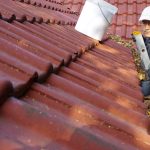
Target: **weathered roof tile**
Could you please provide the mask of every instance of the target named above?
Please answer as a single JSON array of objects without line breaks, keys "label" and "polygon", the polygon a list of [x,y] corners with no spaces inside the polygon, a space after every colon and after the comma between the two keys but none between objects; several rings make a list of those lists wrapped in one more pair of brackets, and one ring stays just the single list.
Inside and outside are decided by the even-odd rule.
[{"label": "weathered roof tile", "polygon": [[[0,127],[2,130],[0,136],[0,144],[2,149],[39,149],[82,150],[86,148],[88,150],[112,149],[119,150],[127,149],[134,150],[140,149],[145,150],[149,150],[150,139],[149,131],[150,122],[146,114],[146,107],[143,102],[143,96],[140,88],[136,70],[132,56],[132,52],[128,49],[107,38],[100,43],[76,31],[74,26],[83,5],[84,1],[80,0],[70,1],[62,0],[1,0],[0,2],[5,7],[1,7],[0,12],[5,9],[8,14],[1,13],[0,28],[0,97],[1,101],[0,116]],[[136,14],[131,15],[131,7],[129,17],[126,16],[126,11],[131,2],[126,2],[126,8],[122,6],[126,1],[110,1],[114,4],[123,7],[118,16],[125,15],[119,21],[117,15],[113,24],[113,31],[116,35],[119,31],[121,35],[128,34],[131,28],[128,27],[135,23]],[[134,1],[134,4],[140,4],[140,2]],[[127,18],[130,23],[125,23]],[[124,32],[121,31],[123,26]],[[116,23],[118,20],[119,26]]]},{"label": "weathered roof tile", "polygon": [[[106,0],[110,3],[118,7],[118,13],[116,15],[118,21],[113,21],[113,27],[112,25],[109,31],[110,33],[114,34],[114,33],[121,36],[122,37],[126,38],[131,39],[131,33],[135,30],[140,28],[139,18],[142,11],[146,6],[149,6],[150,2],[145,0],[142,1],[138,0],[139,1],[133,0],[128,1],[126,0],[121,0],[123,1],[117,0]],[[126,33],[127,30],[127,35]],[[114,25],[115,23],[115,27]],[[130,30],[130,34],[129,32]]]}]

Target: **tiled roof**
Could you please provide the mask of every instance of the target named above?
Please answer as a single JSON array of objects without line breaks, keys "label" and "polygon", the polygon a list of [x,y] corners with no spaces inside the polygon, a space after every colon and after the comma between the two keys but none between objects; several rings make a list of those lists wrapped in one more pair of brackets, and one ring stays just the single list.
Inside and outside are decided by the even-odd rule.
[{"label": "tiled roof", "polygon": [[[118,8],[118,12],[117,13],[113,18],[110,28],[108,29],[108,33],[118,35],[124,38],[130,39],[131,37],[131,33],[135,30],[140,30],[140,25],[139,21],[138,21],[142,11],[144,8],[150,5],[150,1],[148,0],[104,0],[110,3]],[[67,1],[70,1],[70,10],[80,13],[85,2],[85,0],[77,0],[78,2],[79,3],[74,3],[74,0],[69,0]],[[72,9],[72,7],[76,7],[76,10]],[[71,2],[72,1],[72,4]]]},{"label": "tiled roof", "polygon": [[[78,1],[60,0],[55,1],[37,0],[0,0],[0,12],[1,16],[0,21],[0,101],[1,105],[0,110],[0,150],[21,150],[25,149],[30,150],[84,150],[138,150],[149,150],[150,146],[150,137],[149,133],[150,123],[146,113],[146,108],[143,102],[143,96],[140,89],[139,82],[131,51],[107,38],[100,43],[82,34],[73,29],[79,15],[71,9],[82,2]],[[69,4],[72,7],[68,9]]]},{"label": "tiled roof", "polygon": [[140,25],[139,21],[138,21],[142,11],[144,8],[150,5],[150,1],[148,0],[106,0],[110,3],[118,7],[118,12],[114,18],[112,23],[112,27],[110,29],[110,33],[115,34],[117,34],[125,38],[131,38],[131,35],[132,31],[139,29],[140,29]]}]

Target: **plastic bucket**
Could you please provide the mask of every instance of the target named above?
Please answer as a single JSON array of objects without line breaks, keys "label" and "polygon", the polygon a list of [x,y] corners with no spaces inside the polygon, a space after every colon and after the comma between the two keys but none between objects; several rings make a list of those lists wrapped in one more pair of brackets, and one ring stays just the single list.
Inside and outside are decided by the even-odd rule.
[{"label": "plastic bucket", "polygon": [[117,12],[118,8],[114,6],[103,0],[86,0],[85,4],[84,4],[83,8],[76,25],[75,28],[78,31],[94,39],[102,41],[103,35],[104,35],[112,20],[113,15]]}]

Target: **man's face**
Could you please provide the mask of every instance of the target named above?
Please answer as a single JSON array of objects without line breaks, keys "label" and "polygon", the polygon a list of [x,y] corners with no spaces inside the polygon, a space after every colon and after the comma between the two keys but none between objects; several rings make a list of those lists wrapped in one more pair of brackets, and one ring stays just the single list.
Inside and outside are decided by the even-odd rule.
[{"label": "man's face", "polygon": [[146,37],[150,37],[150,21],[148,20],[143,20],[142,23],[142,31],[144,36]]}]

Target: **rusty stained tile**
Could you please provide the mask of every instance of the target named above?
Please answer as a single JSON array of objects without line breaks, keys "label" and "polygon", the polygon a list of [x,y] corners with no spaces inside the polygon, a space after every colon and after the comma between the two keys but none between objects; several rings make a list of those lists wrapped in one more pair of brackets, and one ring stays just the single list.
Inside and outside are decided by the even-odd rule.
[{"label": "rusty stained tile", "polygon": [[[22,22],[26,20],[30,22],[39,22],[39,23],[43,22],[43,21],[47,23],[49,22],[53,22],[63,24],[67,24],[74,25],[76,20],[77,19],[72,19],[77,17],[76,16],[72,14],[65,14],[55,11],[50,11],[50,9],[37,7],[31,5],[18,2],[10,0],[7,0],[7,4],[4,0],[2,0],[2,4],[0,8],[2,17],[4,20],[11,21],[16,20]],[[8,4],[9,2],[9,6]],[[11,8],[10,6],[11,4]]]},{"label": "rusty stained tile", "polygon": [[[90,70],[83,67],[79,65],[74,64],[70,67],[74,69],[62,68],[62,71],[58,73],[63,77],[76,83],[84,87],[102,95],[115,102],[123,106],[124,107],[126,107],[142,113],[145,113],[145,107],[143,103],[144,102],[139,102],[139,100],[137,100],[137,96],[139,99],[141,96],[138,92],[126,86],[120,85],[119,83],[115,82],[114,82],[110,79],[103,76],[99,75],[93,71]],[[95,80],[93,78],[94,76]],[[77,67],[79,68],[76,68]],[[82,73],[83,72],[85,73]]]},{"label": "rusty stained tile", "polygon": [[[107,57],[106,53],[107,55],[107,51],[105,54],[105,50],[102,50],[100,48],[94,48],[96,49],[91,49],[93,50],[88,52],[84,55],[80,57],[85,60],[86,60],[90,58],[92,59],[88,61],[92,63],[96,62],[95,63],[95,65],[97,64],[101,64],[101,67],[103,67],[103,65],[105,70],[105,66],[109,66],[110,68],[115,69],[116,69],[117,72],[117,67],[124,68],[122,69],[127,69],[129,66],[129,69],[135,69],[135,65],[133,63],[132,66],[130,62],[130,64],[126,61],[128,60],[125,60],[119,61],[119,58],[117,62],[117,60],[115,62],[115,58],[116,59],[118,58],[117,57],[110,56],[113,58],[109,61],[108,62],[109,58],[109,54]],[[121,59],[121,54],[118,54],[118,57],[120,56]],[[127,62],[127,64],[125,67],[124,63]],[[130,58],[128,61],[131,61]],[[100,50],[102,51],[100,52],[99,52]],[[123,52],[122,55],[124,55]],[[113,66],[112,64],[113,62]],[[104,58],[106,59],[103,59]],[[107,70],[107,67],[106,68]],[[137,76],[137,73],[136,74]]]},{"label": "rusty stained tile", "polygon": [[[114,54],[120,54],[120,58],[121,57],[127,60],[133,60],[132,57],[132,53],[130,49],[126,47],[122,46],[124,45],[119,44],[114,41],[110,39],[104,41],[101,43],[105,45],[104,46],[102,45],[98,45],[99,48],[104,47],[102,48],[106,50],[104,51],[108,51]],[[132,63],[131,65],[133,65]]]},{"label": "rusty stained tile", "polygon": [[63,150],[70,150],[72,149],[68,148],[59,142],[58,142],[53,139],[51,139],[47,137],[37,133],[30,129],[26,128],[22,125],[20,125],[16,122],[11,119],[7,118],[2,118],[2,116],[1,115],[0,122],[0,126],[1,130],[0,139],[1,148],[2,150],[6,149],[10,150],[11,149],[29,149],[27,150],[34,149],[47,149],[51,148],[52,150],[56,149]]},{"label": "rusty stained tile", "polygon": [[[45,110],[49,111],[52,108],[66,115],[70,118],[72,119],[79,124],[83,124],[80,126],[89,126],[91,131],[99,130],[107,134],[113,135],[113,138],[121,139],[123,141],[121,143],[135,145],[141,146],[142,144],[143,139],[141,138],[147,139],[146,141],[148,142],[148,136],[144,128],[142,130],[138,127],[139,125],[130,124],[130,121],[123,121],[123,122],[116,116],[114,114],[108,115],[104,110],[94,103],[92,103],[91,104],[82,97],[78,97],[78,90],[82,91],[80,87],[78,87],[79,89],[80,90],[75,89],[77,88],[76,84],[73,83],[69,81],[66,81],[62,78],[58,76],[52,74],[51,79],[51,84],[46,85],[49,87],[44,87],[43,85],[35,84],[32,86],[32,90],[29,91],[23,99],[25,101],[31,105],[37,106],[40,110],[40,111]],[[72,85],[76,88],[72,88],[72,90],[76,91],[77,90],[77,91],[76,95],[69,91],[71,90],[67,91],[71,84]],[[69,87],[64,90],[65,89],[61,86],[65,86],[67,83]],[[138,144],[136,145],[134,140],[137,138],[138,140]],[[56,83],[59,79],[59,82],[60,86],[56,86]],[[105,139],[105,136],[102,138]],[[53,82],[52,84],[52,80],[54,80]],[[90,99],[94,101],[94,99]],[[141,122],[143,121],[145,120],[141,120]],[[89,95],[88,93],[87,98]],[[54,84],[55,81],[55,86]],[[62,83],[64,82],[65,84]],[[134,112],[133,115],[134,117]],[[139,131],[140,133],[137,132]]]},{"label": "rusty stained tile", "polygon": [[[71,82],[71,78],[69,79],[64,78],[66,77],[60,77],[54,76],[50,78],[47,81],[48,84],[52,85],[57,88],[61,88],[62,90],[75,96],[87,102],[92,104],[97,107],[106,111],[115,116],[128,122],[133,123],[141,127],[141,128],[145,128],[147,129],[149,125],[149,120],[147,120],[147,117],[141,113],[135,111],[131,109],[128,109],[116,103],[115,103],[107,97],[106,97],[103,95],[98,94],[97,92],[93,91],[87,87],[87,88],[72,81]],[[133,116],[132,118],[129,116]],[[142,117],[142,121],[141,119]]]},{"label": "rusty stained tile", "polygon": [[[131,141],[133,139],[129,135],[134,133],[127,133],[124,129],[125,124],[120,125],[119,121],[112,117],[112,118],[107,115],[103,110],[98,109],[92,105],[91,105],[86,102],[82,101],[82,99],[78,99],[76,96],[68,95],[67,91],[66,93],[65,93],[58,88],[54,88],[51,84],[47,87],[42,86],[38,84],[35,84],[32,88],[32,90],[23,98],[24,100],[32,105],[35,105],[43,109],[49,110],[51,107],[62,113],[66,115],[70,118],[74,120],[78,123],[82,123],[85,127],[85,125],[93,126],[92,129],[95,128],[94,126],[98,127],[99,129],[100,130],[115,136],[115,137],[120,136],[122,136],[120,138],[124,139],[124,142],[129,140],[127,137],[129,136]],[[115,121],[116,123],[119,127],[114,127]],[[119,131],[120,126],[121,127],[123,128],[121,129]],[[131,128],[130,124],[127,125]],[[47,105],[43,105],[43,103],[45,104]]]},{"label": "rusty stained tile", "polygon": [[[52,108],[49,108],[49,110],[47,110],[40,108],[36,105],[30,105],[26,102],[20,101],[14,98],[10,98],[3,106],[1,110],[1,116],[3,116],[12,120],[18,123],[24,127],[44,136],[53,140],[54,139],[57,143],[57,141],[61,144],[68,146],[66,147],[71,147],[71,149],[77,149],[81,150],[86,147],[89,149],[94,148],[95,150],[104,149],[116,149],[116,150],[128,148],[133,150],[135,149],[132,145],[128,144],[119,144],[122,143],[120,139],[116,139],[112,136],[102,131],[95,128],[91,130],[92,126],[91,127],[87,125],[83,125],[75,121],[63,114],[57,111]],[[43,124],[39,123],[39,119],[41,123]]]},{"label": "rusty stained tile", "polygon": [[[124,85],[131,87],[136,90],[137,89],[139,89],[139,87],[135,86],[135,82],[133,82],[126,80],[122,77],[118,76],[113,70],[109,70],[107,73],[106,69],[104,73],[103,68],[100,67],[100,66],[92,64],[84,60],[80,59],[78,59],[77,62],[79,64],[97,73],[103,75],[101,76],[105,76],[111,79],[121,83]],[[111,71],[113,72],[110,72]]]},{"label": "rusty stained tile", "polygon": [[80,53],[82,52],[81,49],[80,49],[76,46],[66,40],[63,40],[65,39],[58,37],[60,36],[57,36],[51,32],[45,30],[40,27],[27,22],[24,22],[23,26],[22,24],[17,24],[16,22],[16,26],[26,30],[26,31],[31,33],[37,37],[38,37],[49,43],[51,43],[61,49],[64,50],[70,54],[74,57],[76,57],[72,55],[76,54],[77,56],[82,54]]},{"label": "rusty stained tile", "polygon": [[[103,55],[106,59],[107,60],[110,56],[111,58],[110,62],[111,61],[115,61],[119,64],[124,65],[121,67],[134,67],[135,70],[135,64],[134,66],[132,55],[130,49],[125,49],[121,51],[120,48],[122,48],[122,45],[119,49],[119,46],[115,48],[113,48],[113,44],[111,47],[107,45],[106,44],[111,43],[109,44],[113,43],[112,44],[114,43],[110,41],[108,42],[105,41],[105,45],[104,44],[100,44],[93,49],[91,50],[101,55],[101,58]],[[123,63],[126,62],[126,64]]]},{"label": "rusty stained tile", "polygon": [[64,0],[45,0],[48,2],[54,3],[62,5],[63,1],[66,1]]},{"label": "rusty stained tile", "polygon": [[[137,75],[136,68],[133,61],[132,54],[130,50],[110,40],[108,40],[104,42],[105,44],[106,45],[100,44],[91,51],[88,52],[84,55],[80,57],[83,59],[78,59],[79,63],[87,66],[85,67],[95,68],[95,70],[100,71],[98,72],[104,75],[104,74],[110,77],[111,74],[116,75],[115,79],[114,77],[115,80],[120,79],[130,84],[131,85],[129,86],[138,84],[139,82],[137,78]],[[131,79],[133,76],[134,80],[132,83]],[[131,70],[132,70],[129,74],[128,69]],[[129,75],[131,72],[132,76]],[[111,69],[111,71],[108,70]],[[124,80],[125,79],[127,80]]]},{"label": "rusty stained tile", "polygon": [[[29,13],[26,11],[18,7],[10,0],[6,2],[5,2],[2,0],[0,8],[1,16],[2,14],[2,19],[9,21],[17,20],[20,21],[29,20],[27,21],[31,22],[35,21],[35,16],[34,16],[30,13]],[[9,2],[9,6],[8,4]]]},{"label": "rusty stained tile", "polygon": [[10,32],[4,28],[0,28],[0,36],[6,40],[11,42],[17,46],[22,48],[25,49],[25,50],[37,55],[52,63],[54,70],[58,71],[57,70],[61,67],[60,66],[64,64],[63,58],[59,57],[59,56],[54,54],[49,51],[48,51],[43,48],[38,46],[38,45],[31,42],[30,41],[23,38],[22,37],[11,32]]},{"label": "rusty stained tile", "polygon": [[39,81],[43,81],[49,74],[52,70],[52,64],[47,61],[35,55],[16,45],[11,43],[6,40],[2,39],[2,36],[0,39],[1,44],[0,48],[1,54],[1,59],[4,63],[12,65],[16,68],[25,72],[31,75],[32,76],[36,71],[38,74]]},{"label": "rusty stained tile", "polygon": [[[140,88],[138,87],[135,89],[131,88],[130,86],[119,82],[107,77],[108,76],[101,75],[91,69],[89,69],[84,66],[78,64],[78,62],[76,63],[71,63],[69,67],[72,70],[65,68],[63,69],[63,73],[72,76],[72,78],[77,78],[77,81],[81,79],[82,79],[83,82],[87,82],[87,84],[92,85],[88,87],[90,87],[94,90],[98,92],[100,90],[101,92],[101,90],[105,92],[109,95],[109,91],[110,93],[110,95],[118,95],[118,99],[119,97],[119,92],[121,97],[122,93],[124,98],[126,97],[124,94],[127,94],[127,100],[129,100],[128,96],[130,97],[130,96],[134,98],[132,99],[137,101],[134,102],[138,103],[136,102],[140,100],[137,100],[137,99],[141,97],[142,100],[142,95],[140,93]],[[81,71],[84,70],[84,72]],[[116,93],[117,91],[118,93],[118,94]],[[142,105],[141,102],[140,105]],[[108,89],[108,94],[107,92]],[[93,77],[95,78],[92,78]]]},{"label": "rusty stained tile", "polygon": [[66,11],[66,9],[65,8],[67,7],[62,6],[64,5],[61,5],[58,3],[50,1],[49,2],[44,0],[31,0],[28,2],[36,6],[39,6],[47,8],[58,11],[65,12],[65,11],[68,13],[73,13],[70,11]]},{"label": "rusty stained tile", "polygon": [[[44,41],[45,42],[50,43],[58,48],[62,51],[61,53],[65,53],[69,55],[72,55],[72,58],[76,58],[76,57],[81,55],[82,53],[83,52],[94,45],[94,43],[92,39],[91,40],[87,40],[89,41],[88,43],[84,40],[83,39],[83,43],[80,38],[80,41],[75,39],[75,36],[77,39],[77,35],[78,35],[76,31],[73,31],[74,36],[72,36],[71,38],[69,32],[67,34],[63,28],[64,28],[63,26],[61,27],[53,25],[47,26],[44,24],[45,26],[38,24],[33,24],[26,22],[23,23],[25,24],[21,24],[16,22],[15,23],[11,23],[13,24],[17,27],[22,29],[27,32],[31,34]],[[62,31],[60,30],[58,33],[57,30],[54,28],[62,28]],[[82,38],[86,36],[79,35]],[[67,37],[70,37],[69,39],[69,42]],[[77,44],[78,41],[81,42]],[[65,33],[65,34],[63,33],[64,31]],[[53,29],[50,28],[52,27]],[[88,48],[87,45],[87,44],[88,44]],[[85,44],[86,42],[86,46]]]},{"label": "rusty stained tile", "polygon": [[100,43],[99,42],[99,41],[93,39],[82,34],[81,34],[74,29],[74,28],[67,26],[63,28],[62,27],[63,31],[61,31],[67,34],[65,35],[69,37],[68,38],[72,40],[71,42],[76,44],[74,45],[79,45],[80,49],[82,49],[82,52],[86,52],[84,51],[91,49]]},{"label": "rusty stained tile", "polygon": [[45,41],[37,37],[30,33],[25,30],[15,26],[15,23],[18,24],[19,24],[18,22],[14,22],[13,24],[10,24],[6,22],[2,21],[0,21],[0,26],[6,29],[4,30],[8,30],[7,29],[11,32],[17,35],[22,37],[22,39],[32,42],[34,45],[38,43],[38,46],[48,51],[54,55],[54,54],[58,56],[56,57],[60,56],[62,59],[60,60],[64,59],[65,63],[68,63],[70,61],[71,57],[71,55],[70,55],[66,52],[57,47],[58,46],[52,45],[52,44]]},{"label": "rusty stained tile", "polygon": [[[86,56],[83,56],[81,62],[82,60],[86,61],[92,65],[93,65],[98,69],[103,70],[103,72],[111,72],[116,75],[121,76],[118,78],[127,79],[125,80],[132,84],[138,84],[139,82],[137,76],[137,72],[132,70],[134,69],[133,68],[129,68],[122,66],[124,65],[118,65],[117,67],[117,63],[114,63],[114,66],[105,60],[106,61],[101,61],[102,59],[101,57],[98,61],[98,57],[94,55],[87,54]],[[129,80],[133,79],[133,81],[132,82]]]},{"label": "rusty stained tile", "polygon": [[[23,30],[25,32],[30,33],[30,35],[32,35],[37,38],[41,40],[42,42],[43,40],[43,43],[48,43],[46,44],[51,45],[57,48],[58,49],[57,52],[55,50],[55,54],[56,52],[59,56],[60,55],[62,54],[67,55],[67,59],[69,56],[72,56],[72,58],[77,57],[81,52],[81,50],[76,51],[73,51],[75,50],[68,47],[66,47],[68,46],[64,44],[59,42],[58,40],[53,39],[53,36],[55,39],[55,36],[51,34],[48,35],[50,36],[46,36],[44,32],[46,32],[46,33],[48,32],[43,30],[43,34],[41,30],[37,30],[37,28],[40,29],[39,27],[33,25],[26,22],[25,24],[21,24],[17,22],[14,22],[13,25],[14,25],[18,28]],[[48,47],[51,48],[50,50],[52,51],[52,47]],[[30,26],[34,27],[35,28],[31,28]],[[41,43],[38,45],[42,45],[42,43]],[[45,48],[47,47],[42,46]],[[79,51],[79,53],[77,52]],[[54,49],[53,50],[54,52]]]},{"label": "rusty stained tile", "polygon": [[[39,25],[41,24],[35,24],[37,25],[41,28],[47,30],[45,31],[49,31],[52,35],[53,34],[58,37],[58,36],[62,39],[60,40],[64,39],[67,44],[69,41],[69,44],[73,44],[73,46],[75,46],[77,50],[82,50],[82,52],[84,52],[89,49],[90,49],[96,45],[96,44],[93,39],[89,39],[85,36],[81,34],[80,34],[74,30],[75,29],[71,27],[71,30],[67,27],[64,26],[62,27],[58,25],[50,25],[50,26],[45,24]],[[97,42],[98,44],[98,41]]]},{"label": "rusty stained tile", "polygon": [[[27,79],[22,79],[25,81],[20,80],[15,74],[6,69],[6,70],[1,71],[2,75],[8,79],[13,82],[13,87],[19,91],[14,93],[18,93],[26,87],[31,84],[29,79],[33,77],[38,75],[38,81],[44,81],[49,74],[49,73],[53,72],[57,72],[62,65],[67,65],[71,60],[74,54],[75,56],[79,55],[86,50],[92,48],[96,43],[91,39],[79,34],[71,28],[56,25],[52,25],[40,24],[36,23],[31,25],[30,23],[22,24],[15,21],[11,24],[1,20],[0,23],[0,29],[1,51],[1,65],[8,66],[5,68],[13,68],[14,71],[25,74],[27,75]],[[31,35],[30,29],[30,25],[34,28]],[[58,38],[59,36],[60,44],[61,48],[58,47]],[[70,46],[70,48],[65,47],[67,42]],[[52,45],[51,36],[53,36],[53,43]],[[72,52],[65,51],[65,49],[69,50]],[[47,37],[48,41],[45,41]],[[40,32],[37,32],[38,29]],[[78,38],[80,35],[80,39]],[[12,52],[12,48],[14,49]],[[45,33],[47,36],[46,38]],[[11,75],[14,74],[14,76]],[[69,38],[69,43],[68,41]]]},{"label": "rusty stained tile", "polygon": [[45,11],[46,9],[53,10],[53,15],[54,13],[54,12],[59,16],[60,13],[59,12],[65,13],[67,15],[65,16],[70,16],[71,15],[72,17],[72,18],[77,16],[73,15],[70,14],[74,14],[74,12],[72,11],[67,10],[67,8],[63,5],[58,2],[50,1],[49,2],[44,0],[29,0],[27,4],[25,1],[22,1],[22,3],[26,3],[27,5],[31,5],[30,4],[36,7],[45,8],[46,8]]},{"label": "rusty stained tile", "polygon": [[64,25],[62,24],[67,24],[74,25],[75,21],[76,23],[77,16],[73,14],[69,14],[64,12],[64,13],[59,12],[61,11],[55,11],[51,9],[47,8],[37,7],[30,5],[29,5],[22,3],[17,4],[21,7],[26,8],[24,9],[28,8],[29,9],[28,11],[33,14],[36,15],[41,16],[43,18],[44,22],[48,22],[49,19],[51,21],[49,22],[55,23],[59,24],[57,23]]},{"label": "rusty stained tile", "polygon": [[[69,26],[62,26],[54,24],[49,24],[33,22],[25,21],[21,23],[14,21],[10,24],[4,21],[0,20],[0,34],[1,48],[6,51],[1,50],[0,73],[8,83],[0,83],[0,90],[4,90],[4,94],[2,101],[5,101],[0,110],[0,128],[4,130],[0,137],[0,145],[7,149],[9,146],[13,148],[20,148],[33,149],[42,148],[83,150],[83,148],[98,150],[113,149],[131,149],[139,149],[148,150],[150,142],[148,133],[149,129],[149,121],[144,112],[146,108],[142,102],[143,98],[141,94],[136,75],[135,67],[132,63],[131,52],[127,49],[109,40],[97,46],[97,42],[75,31],[73,27]],[[44,84],[33,83],[33,76],[36,69],[40,75],[40,71],[47,72],[47,64],[51,64],[56,67],[60,63],[61,64],[58,70],[57,75],[52,73],[43,78],[48,80]],[[29,84],[30,89],[24,95],[20,94],[24,90],[21,87],[18,91],[19,98],[11,97],[6,100],[10,91],[16,89],[21,86],[26,87],[30,78],[32,78],[32,83]],[[49,9],[29,5],[31,0],[23,0],[26,4],[18,2],[16,3],[26,6],[25,10],[30,6],[36,9]],[[12,127],[19,125],[16,130]],[[62,67],[63,63],[68,67]],[[31,47],[26,47],[27,43]],[[34,60],[30,64],[29,60]],[[18,133],[22,131],[22,136]],[[11,83],[12,85],[14,89],[11,89]],[[41,138],[43,141],[38,142]],[[80,58],[75,57],[81,55]],[[5,95],[5,91],[9,92]],[[23,58],[21,61],[21,54]],[[34,75],[34,82],[36,80]],[[14,51],[11,51],[13,47]],[[13,94],[12,96],[17,96]]]}]

